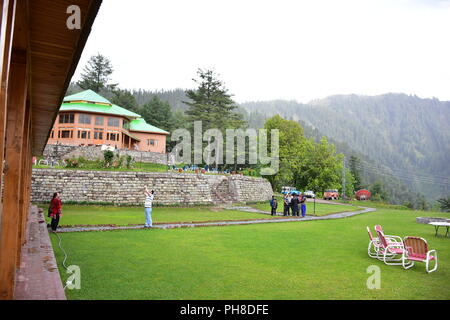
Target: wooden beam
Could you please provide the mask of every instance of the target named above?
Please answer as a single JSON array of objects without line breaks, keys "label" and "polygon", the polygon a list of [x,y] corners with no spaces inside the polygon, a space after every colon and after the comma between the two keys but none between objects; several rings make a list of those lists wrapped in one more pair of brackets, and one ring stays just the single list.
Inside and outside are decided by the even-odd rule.
[{"label": "wooden beam", "polygon": [[27,52],[22,50],[13,50],[11,62],[9,90],[7,104],[7,118],[6,137],[5,160],[4,191],[3,213],[0,236],[0,299],[12,299],[14,295],[14,285],[17,253],[20,246],[18,242],[20,202],[20,188],[23,177],[22,172],[22,158],[24,155],[23,148],[26,104],[28,86],[27,63]]},{"label": "wooden beam", "polygon": [[3,162],[4,158],[5,136],[6,126],[7,95],[11,54],[12,34],[15,12],[15,0],[2,0],[0,39],[0,225],[1,225],[3,206],[2,201],[1,203],[3,189],[1,187],[3,179],[3,172],[4,166]]},{"label": "wooden beam", "polygon": [[24,122],[22,135],[23,139],[22,146],[22,154],[20,166],[19,170],[21,171],[21,179],[19,182],[19,209],[17,213],[18,215],[19,223],[17,237],[17,244],[16,267],[20,267],[21,255],[21,246],[24,242],[25,236],[25,225],[27,218],[28,211],[26,198],[27,196],[26,192],[30,177],[28,175],[27,166],[30,161],[29,154],[30,150],[28,149],[30,137],[29,136],[30,118],[31,114],[30,109],[30,104],[27,99],[25,110]]}]

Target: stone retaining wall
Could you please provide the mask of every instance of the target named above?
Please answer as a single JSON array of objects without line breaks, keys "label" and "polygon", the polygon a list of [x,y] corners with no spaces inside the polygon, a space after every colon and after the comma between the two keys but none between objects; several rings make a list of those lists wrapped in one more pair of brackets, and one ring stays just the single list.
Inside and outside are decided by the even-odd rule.
[{"label": "stone retaining wall", "polygon": [[[88,160],[104,160],[103,151],[101,150],[101,146],[80,146],[58,145],[47,145],[43,153],[44,157],[52,157],[57,160],[82,157]],[[133,157],[134,161],[141,162],[161,164],[168,165],[168,155],[159,153],[129,150],[119,149],[113,152],[116,154],[123,155],[129,155]]]},{"label": "stone retaining wall", "polygon": [[170,205],[187,205],[200,204],[209,205],[225,201],[242,202],[252,202],[269,200],[273,193],[269,182],[263,178],[255,178],[238,175],[225,176],[221,175],[209,175],[182,173],[117,172],[105,171],[63,170],[43,169],[33,169],[32,182],[32,202],[49,202],[54,191],[61,192],[62,201],[98,203],[113,203],[119,205],[142,205],[144,200],[143,190],[145,186],[155,190],[155,204]]},{"label": "stone retaining wall", "polygon": [[425,224],[429,224],[431,222],[450,222],[450,219],[446,218],[442,218],[424,217],[417,217],[416,220],[417,223]]}]

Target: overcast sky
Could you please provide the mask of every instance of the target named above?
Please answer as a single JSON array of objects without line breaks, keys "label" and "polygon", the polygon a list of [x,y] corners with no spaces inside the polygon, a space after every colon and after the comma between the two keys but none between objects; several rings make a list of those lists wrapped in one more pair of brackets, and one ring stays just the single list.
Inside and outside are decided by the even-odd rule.
[{"label": "overcast sky", "polygon": [[110,59],[114,67],[113,81],[119,83],[120,88],[167,89],[196,87],[192,80],[198,68],[214,68],[238,103],[253,100],[292,99],[304,102],[334,94],[358,94],[373,95],[391,92],[401,92],[425,97],[436,97],[442,100],[450,100],[450,0],[372,0],[313,0],[307,1],[291,0],[130,0],[126,1],[104,0],[94,25],[75,76],[76,81],[90,56],[99,52]]}]

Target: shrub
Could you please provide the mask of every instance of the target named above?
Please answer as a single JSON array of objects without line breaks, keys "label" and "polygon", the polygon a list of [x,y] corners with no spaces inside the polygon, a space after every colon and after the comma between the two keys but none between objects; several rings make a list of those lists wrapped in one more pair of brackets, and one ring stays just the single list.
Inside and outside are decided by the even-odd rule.
[{"label": "shrub", "polygon": [[103,166],[105,167],[109,167],[111,166],[113,162],[114,154],[112,151],[108,150],[107,150],[103,152],[104,157],[104,161]]},{"label": "shrub", "polygon": [[79,159],[73,158],[71,158],[66,160],[66,167],[69,168],[78,168],[80,167],[80,163]]},{"label": "shrub", "polygon": [[128,155],[126,157],[126,168],[129,169],[131,168],[133,160],[132,156]]}]

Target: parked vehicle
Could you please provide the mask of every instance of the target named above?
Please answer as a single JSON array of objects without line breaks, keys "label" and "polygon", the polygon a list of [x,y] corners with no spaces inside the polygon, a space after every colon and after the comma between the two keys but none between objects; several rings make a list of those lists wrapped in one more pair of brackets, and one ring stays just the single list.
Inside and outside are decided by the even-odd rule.
[{"label": "parked vehicle", "polygon": [[339,198],[339,194],[337,189],[327,189],[329,190],[325,190],[323,197],[324,200],[335,200]]},{"label": "parked vehicle", "polygon": [[365,189],[360,189],[362,190],[358,190],[355,195],[356,199],[360,201],[369,200],[371,196],[371,192]]},{"label": "parked vehicle", "polygon": [[308,198],[314,198],[316,197],[313,191],[307,190],[309,191],[305,191],[303,194]]},{"label": "parked vehicle", "polygon": [[282,194],[286,194],[291,193],[291,194],[297,192],[295,193],[299,193],[299,191],[297,191],[295,187],[290,187],[284,186],[286,187],[282,187],[282,191],[281,192]]}]

